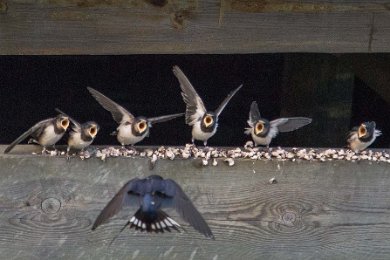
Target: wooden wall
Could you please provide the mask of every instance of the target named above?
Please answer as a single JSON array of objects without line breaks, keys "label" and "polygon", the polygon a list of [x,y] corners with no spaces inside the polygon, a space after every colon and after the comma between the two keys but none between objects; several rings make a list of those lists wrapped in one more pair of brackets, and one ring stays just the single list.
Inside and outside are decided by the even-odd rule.
[{"label": "wooden wall", "polygon": [[[103,162],[98,159],[73,159],[69,162],[64,158],[42,157],[19,154],[22,150],[17,147],[14,154],[3,155],[4,145],[0,150],[0,251],[3,259],[51,259],[55,258],[118,259],[257,259],[261,258],[304,259],[386,259],[390,253],[390,188],[389,179],[390,169],[387,163],[351,162],[289,162],[236,160],[236,164],[230,167],[221,162],[217,166],[199,167],[199,162],[192,160],[159,160],[153,171],[149,171],[149,163],[146,159],[110,158]],[[206,239],[183,222],[176,214],[172,214],[179,223],[183,224],[187,232],[180,233],[146,234],[127,229],[109,246],[110,241],[115,237],[132,212],[124,210],[109,222],[92,233],[91,225],[100,211],[122,185],[128,180],[137,176],[142,177],[155,174],[175,179],[189,196],[209,224],[216,237],[215,241]],[[277,184],[268,184],[271,177],[276,177]]]},{"label": "wooden wall", "polygon": [[243,53],[278,52],[389,52],[390,28],[390,5],[388,1],[380,0],[307,1],[289,0],[207,0],[203,1],[191,0],[78,0],[0,0],[0,54],[128,54],[151,53]]}]

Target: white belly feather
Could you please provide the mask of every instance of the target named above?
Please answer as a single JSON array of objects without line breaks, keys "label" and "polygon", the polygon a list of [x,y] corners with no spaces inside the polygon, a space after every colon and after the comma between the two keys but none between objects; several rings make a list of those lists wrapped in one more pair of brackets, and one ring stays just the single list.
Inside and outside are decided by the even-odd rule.
[{"label": "white belly feather", "polygon": [[117,128],[118,132],[117,135],[117,139],[121,145],[133,145],[143,140],[147,134],[148,134],[149,130],[146,130],[145,133],[140,136],[137,136],[133,135],[131,129],[132,125],[121,125]]},{"label": "white belly feather", "polygon": [[198,121],[193,125],[192,132],[192,137],[196,140],[202,141],[206,141],[216,133],[217,128],[216,126],[212,132],[203,132],[201,129],[200,125],[200,121]]},{"label": "white belly feather", "polygon": [[47,146],[51,146],[55,144],[61,139],[64,134],[65,133],[60,134],[56,134],[54,130],[54,125],[48,125],[50,126],[46,127],[44,131],[38,141],[39,141],[39,144],[45,147]]},{"label": "white belly feather", "polygon": [[255,135],[257,134],[255,134],[253,129],[252,128],[251,134],[252,138],[255,143],[256,147],[258,145],[269,146],[269,144],[270,144],[272,140],[272,136],[270,135],[265,136],[267,137],[260,137]]},{"label": "white belly feather", "polygon": [[93,139],[90,141],[83,141],[81,138],[81,133],[77,132],[72,132],[71,135],[68,140],[68,145],[70,148],[75,149],[81,150],[89,146],[93,141]]}]

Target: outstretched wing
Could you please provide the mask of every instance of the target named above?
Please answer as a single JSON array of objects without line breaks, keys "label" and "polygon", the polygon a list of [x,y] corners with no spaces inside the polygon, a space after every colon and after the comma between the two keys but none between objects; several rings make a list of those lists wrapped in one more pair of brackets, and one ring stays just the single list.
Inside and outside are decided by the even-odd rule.
[{"label": "outstretched wing", "polygon": [[136,185],[139,180],[138,178],[135,178],[126,183],[111,200],[105,207],[101,212],[95,221],[91,229],[94,230],[100,225],[110,218],[116,214],[121,210],[123,206],[130,206],[136,203],[138,196],[136,193],[131,193],[136,190]]},{"label": "outstretched wing", "polygon": [[311,118],[301,117],[292,117],[288,118],[281,118],[274,120],[270,122],[271,126],[277,126],[279,132],[288,132],[296,130],[311,123],[312,121],[312,119]]},{"label": "outstretched wing", "polygon": [[222,112],[233,96],[241,89],[243,85],[241,84],[239,87],[229,93],[228,95],[223,101],[215,112],[215,113],[217,116],[218,117]]},{"label": "outstretched wing", "polygon": [[159,123],[171,120],[175,118],[180,117],[184,115],[184,113],[177,113],[179,114],[175,114],[160,116],[158,117],[148,118],[148,121],[152,124]]},{"label": "outstretched wing", "polygon": [[41,121],[37,123],[25,132],[10,144],[4,151],[4,153],[8,153],[9,152],[18,144],[29,136],[39,136],[44,130],[55,118],[50,118]]},{"label": "outstretched wing", "polygon": [[261,118],[261,114],[260,114],[258,106],[256,101],[253,101],[251,104],[249,115],[248,123],[250,127],[254,127],[258,120],[259,121]]},{"label": "outstretched wing", "polygon": [[81,132],[81,126],[79,122],[78,122],[74,119],[64,112],[57,108],[54,109],[59,113],[62,114],[67,117],[69,118],[69,120],[73,123],[74,127],[72,129],[76,132]]},{"label": "outstretched wing", "polygon": [[172,199],[165,198],[166,201],[172,200],[166,205],[173,207],[177,211],[180,216],[198,231],[204,235],[208,238],[214,239],[214,236],[211,230],[205,220],[192,203],[191,201],[176,182],[170,179],[163,180],[164,188],[160,191]]},{"label": "outstretched wing", "polygon": [[201,98],[199,96],[194,88],[188,79],[182,71],[178,66],[173,66],[173,72],[179,81],[182,92],[183,99],[186,104],[186,108],[185,119],[186,123],[191,126],[197,121],[202,118],[205,113],[206,113],[206,109]]},{"label": "outstretched wing", "polygon": [[118,124],[126,122],[128,122],[132,123],[134,119],[134,117],[131,113],[121,106],[100,92],[90,87],[87,87],[87,88],[91,94],[97,101],[101,106],[110,112],[111,112],[113,118]]}]

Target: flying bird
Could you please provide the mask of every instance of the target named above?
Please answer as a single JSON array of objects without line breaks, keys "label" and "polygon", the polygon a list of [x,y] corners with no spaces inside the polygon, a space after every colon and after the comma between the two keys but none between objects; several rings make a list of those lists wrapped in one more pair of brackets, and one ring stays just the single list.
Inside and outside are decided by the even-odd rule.
[{"label": "flying bird", "polygon": [[142,117],[143,116],[136,117],[123,107],[113,101],[100,92],[90,87],[86,87],[92,95],[103,108],[111,112],[113,118],[119,125],[116,132],[112,134],[117,135],[117,139],[122,146],[129,145],[133,145],[141,141],[146,137],[149,136],[149,131],[153,124],[168,121],[178,117],[183,116],[183,113],[173,114],[150,118]]},{"label": "flying bird", "polygon": [[213,233],[201,215],[194,206],[191,201],[176,182],[171,179],[164,179],[160,176],[156,175],[152,175],[143,179],[135,178],[127,182],[114,197],[105,207],[99,215],[92,226],[92,230],[94,230],[103,223],[116,214],[125,206],[134,206],[139,207],[135,214],[130,217],[130,218],[121,230],[128,226],[137,230],[156,233],[174,230],[179,231],[180,224],[168,216],[162,209],[165,208],[173,208],[177,211],[179,215],[199,232],[208,238],[214,239]]},{"label": "flying bird", "polygon": [[215,111],[208,111],[205,106],[202,100],[186,76],[178,66],[173,66],[173,72],[179,81],[183,99],[186,105],[185,122],[190,126],[192,126],[192,144],[196,140],[202,141],[206,147],[208,139],[212,137],[216,133],[218,125],[218,118],[226,106],[234,95],[241,89],[242,85],[237,88],[231,92],[227,96],[220,105]]},{"label": "flying bird", "polygon": [[89,121],[82,124],[81,124],[71,117],[59,109],[57,107],[55,110],[59,113],[69,118],[69,119],[73,125],[72,127],[72,131],[70,132],[68,140],[67,155],[69,155],[69,151],[72,149],[77,150],[83,150],[90,145],[91,145],[100,129],[99,125],[95,122],[93,121]]},{"label": "flying bird", "polygon": [[43,120],[37,123],[25,132],[15,140],[5,149],[4,153],[9,153],[15,146],[28,137],[31,136],[31,138],[28,143],[35,143],[40,145],[43,147],[42,152],[43,154],[48,146],[54,146],[62,137],[66,131],[69,125],[69,118],[61,114],[55,117]]},{"label": "flying bird", "polygon": [[363,150],[370,146],[375,140],[376,138],[382,134],[381,131],[376,129],[376,123],[373,121],[369,122],[365,122],[361,124],[357,127],[354,127],[348,134],[347,140],[348,146],[349,148],[355,152],[358,152]]},{"label": "flying bird", "polygon": [[269,147],[270,142],[271,143],[272,139],[276,137],[279,132],[290,132],[300,128],[309,124],[312,122],[312,118],[302,117],[298,117],[280,118],[270,121],[261,117],[258,107],[257,102],[253,101],[251,105],[249,116],[249,120],[247,122],[250,128],[246,128],[245,133],[252,136],[252,138],[256,145],[261,145]]}]

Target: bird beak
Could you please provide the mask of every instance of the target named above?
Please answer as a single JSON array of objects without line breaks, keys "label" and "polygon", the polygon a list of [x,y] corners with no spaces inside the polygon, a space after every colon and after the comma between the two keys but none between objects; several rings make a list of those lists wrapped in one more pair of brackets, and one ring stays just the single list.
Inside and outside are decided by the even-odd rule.
[{"label": "bird beak", "polygon": [[96,126],[93,126],[89,129],[89,133],[92,138],[94,138],[97,134],[98,130]]},{"label": "bird beak", "polygon": [[257,135],[263,132],[264,128],[264,123],[260,122],[258,122],[255,127],[255,134]]},{"label": "bird beak", "polygon": [[205,120],[203,120],[206,127],[208,127],[213,124],[213,118],[211,116],[207,115],[204,119]]},{"label": "bird beak", "polygon": [[366,135],[367,134],[367,130],[365,125],[363,124],[359,127],[358,132],[358,137],[360,138]]},{"label": "bird beak", "polygon": [[141,121],[137,124],[138,130],[141,134],[142,133],[147,129],[147,122],[143,120]]},{"label": "bird beak", "polygon": [[67,118],[65,118],[61,120],[61,126],[64,130],[68,130],[67,129],[69,126],[69,119]]}]

